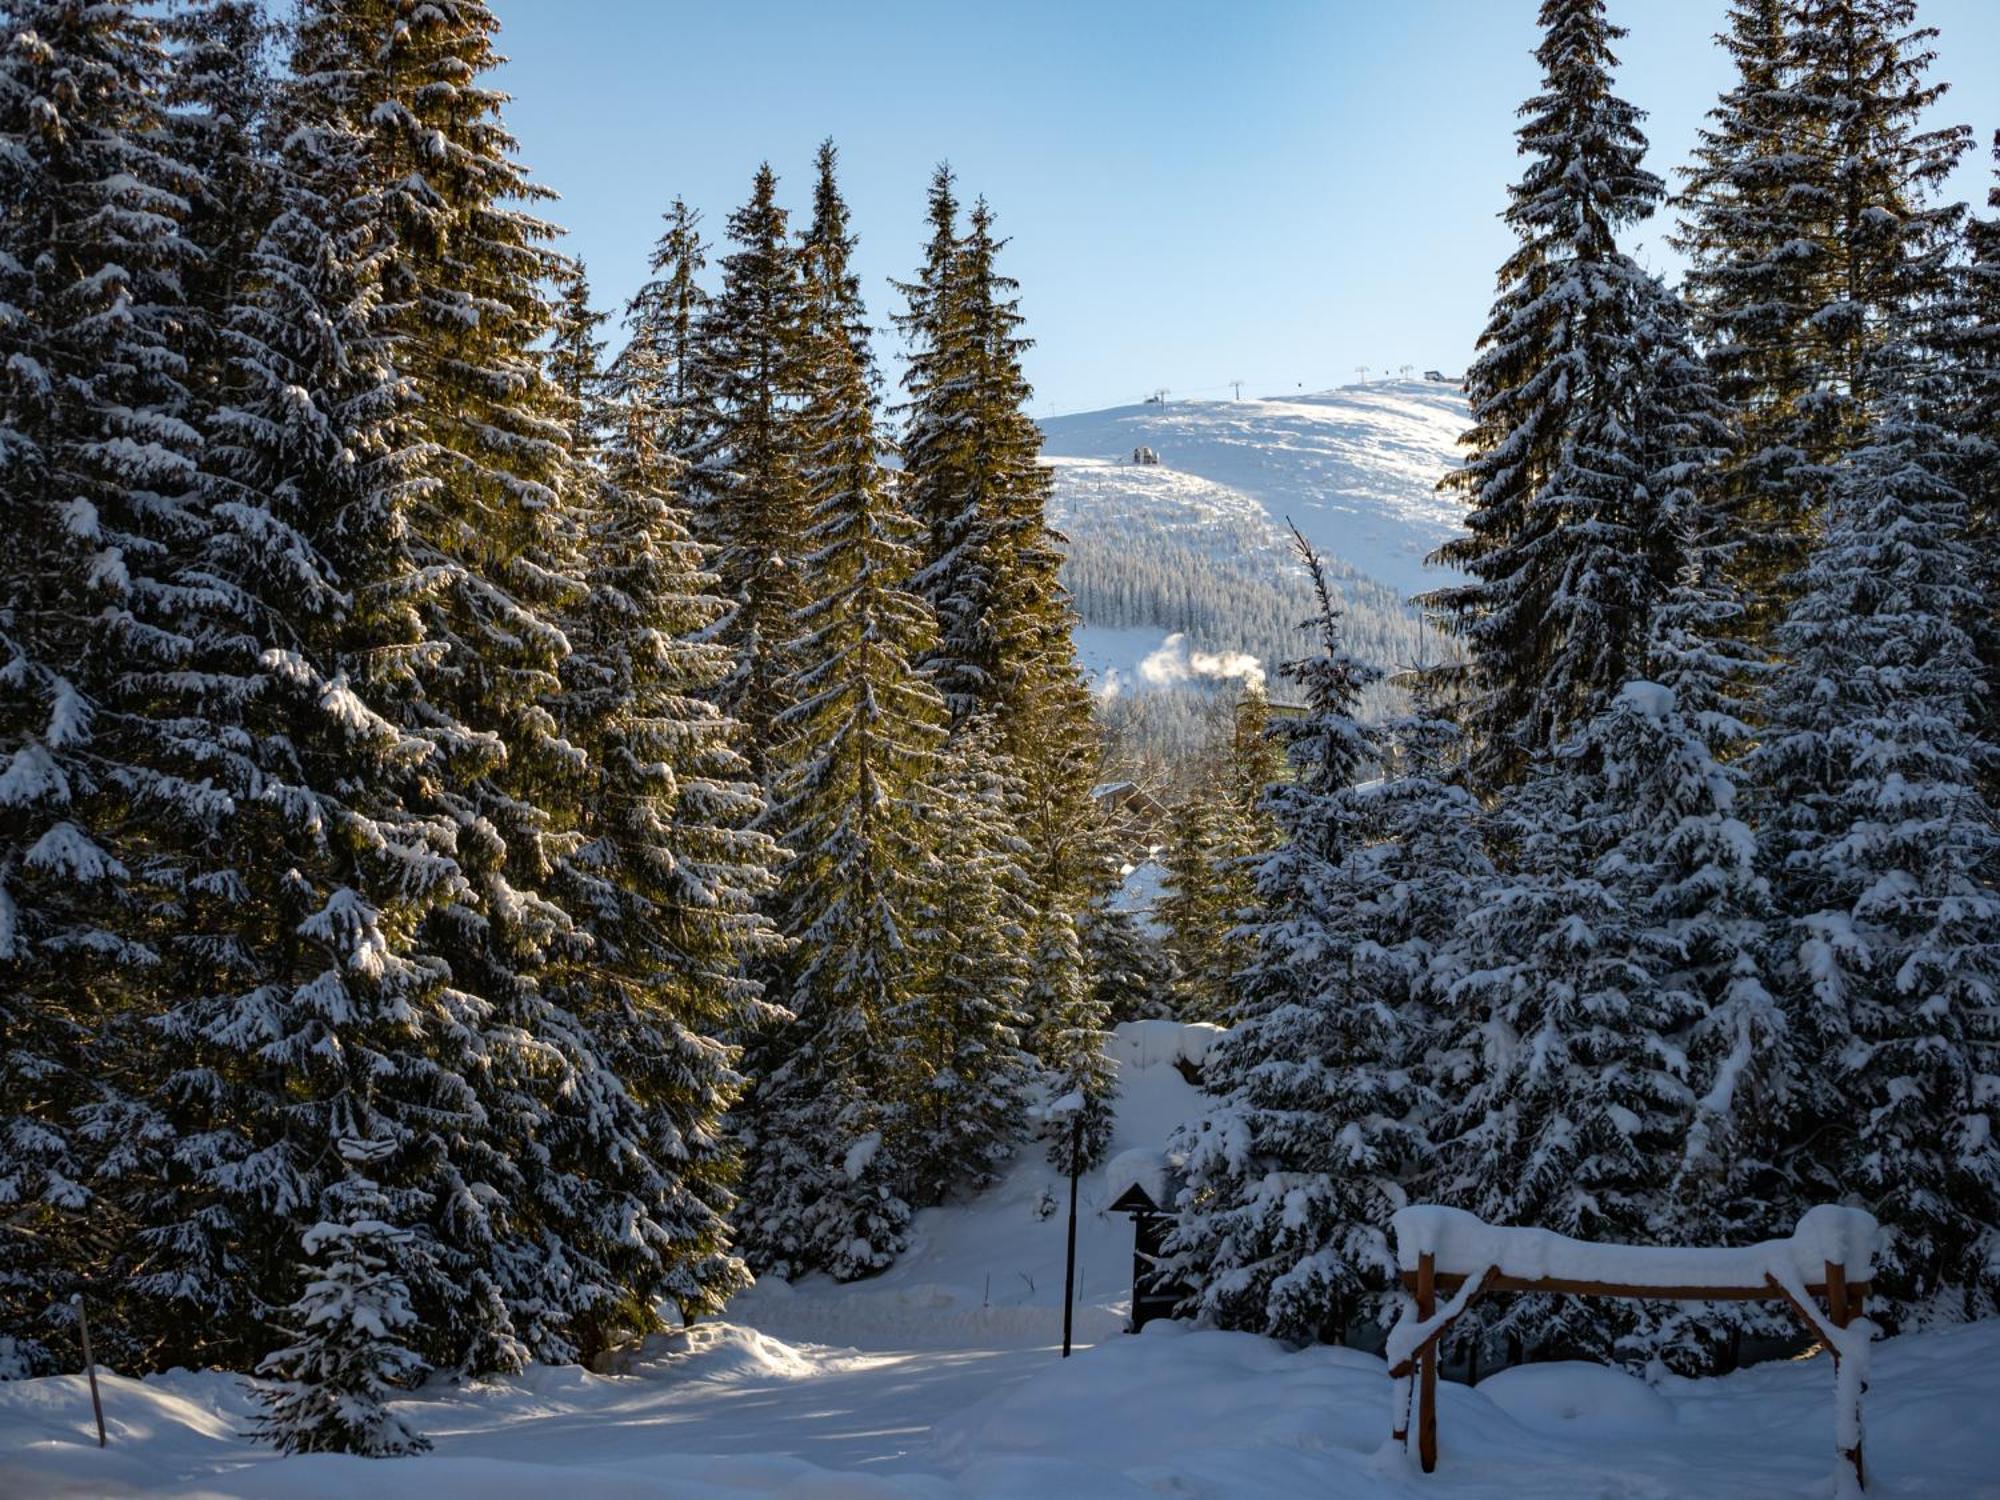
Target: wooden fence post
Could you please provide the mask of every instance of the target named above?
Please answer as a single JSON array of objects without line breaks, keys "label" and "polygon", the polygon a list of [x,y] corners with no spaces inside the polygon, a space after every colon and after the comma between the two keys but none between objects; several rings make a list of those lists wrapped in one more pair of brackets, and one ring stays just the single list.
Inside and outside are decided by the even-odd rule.
[{"label": "wooden fence post", "polygon": [[[1420,1463],[1424,1473],[1435,1471],[1437,1457],[1437,1430],[1436,1413],[1439,1340],[1433,1340],[1420,1352],[1418,1433]],[[1428,1250],[1419,1255],[1416,1301],[1419,1320],[1428,1320],[1436,1313],[1435,1277],[1435,1255]]]},{"label": "wooden fence post", "polygon": [[[1844,1262],[1825,1261],[1824,1271],[1831,1321],[1836,1328],[1846,1329],[1857,1314],[1850,1297]],[[1865,1488],[1865,1472],[1861,1432],[1857,1430],[1853,1448],[1842,1454],[1853,1466],[1857,1482]],[[1860,1416],[1858,1394],[1855,1414],[1858,1425]],[[1834,1350],[1837,1373],[1839,1356]]]}]

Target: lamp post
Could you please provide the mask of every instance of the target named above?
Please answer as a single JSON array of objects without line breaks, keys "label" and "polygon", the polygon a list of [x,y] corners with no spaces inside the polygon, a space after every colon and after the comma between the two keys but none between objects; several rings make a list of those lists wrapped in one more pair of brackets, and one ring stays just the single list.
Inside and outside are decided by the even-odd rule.
[{"label": "lamp post", "polygon": [[1071,1353],[1078,1202],[1078,1183],[1083,1124],[1083,1110],[1079,1107],[1072,1114],[1069,1168],[1069,1203],[1064,1301],[1062,1357],[1066,1359]]},{"label": "lamp post", "polygon": [[1069,1206],[1063,1312],[1063,1359],[1071,1356],[1079,1174],[1086,1102],[1080,1091],[1073,1091],[1053,1101],[1045,1109],[1043,1119],[1051,1123],[1066,1116],[1070,1121],[1069,1180]]}]

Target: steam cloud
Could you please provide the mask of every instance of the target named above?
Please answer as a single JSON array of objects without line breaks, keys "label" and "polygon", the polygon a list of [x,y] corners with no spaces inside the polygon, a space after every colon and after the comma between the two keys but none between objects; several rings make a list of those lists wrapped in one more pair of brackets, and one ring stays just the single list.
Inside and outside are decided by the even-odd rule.
[{"label": "steam cloud", "polygon": [[1221,681],[1237,680],[1252,688],[1263,688],[1266,675],[1258,658],[1243,652],[1214,653],[1189,650],[1184,633],[1176,632],[1167,636],[1158,647],[1139,664],[1138,673],[1148,683],[1162,687],[1197,680]]}]

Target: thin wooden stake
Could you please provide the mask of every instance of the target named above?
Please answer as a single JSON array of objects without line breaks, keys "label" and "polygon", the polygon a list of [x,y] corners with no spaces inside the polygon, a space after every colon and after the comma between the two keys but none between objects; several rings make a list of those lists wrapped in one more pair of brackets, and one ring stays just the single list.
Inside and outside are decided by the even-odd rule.
[{"label": "thin wooden stake", "polygon": [[99,1446],[103,1448],[107,1446],[106,1432],[99,1388],[95,1370],[83,1298],[80,1293],[73,1293],[70,1300],[78,1315],[82,1349],[93,1407]]},{"label": "thin wooden stake", "polygon": [[[1420,1464],[1424,1473],[1434,1472],[1437,1460],[1437,1413],[1438,1339],[1432,1339],[1420,1352],[1418,1373],[1419,1385],[1418,1435]],[[1436,1314],[1435,1279],[1435,1256],[1427,1251],[1420,1254],[1416,1298],[1419,1320],[1427,1320]]]},{"label": "thin wooden stake", "polygon": [[[1844,1263],[1829,1260],[1824,1263],[1830,1318],[1835,1327],[1846,1329],[1855,1315],[1850,1295]],[[1855,1446],[1844,1453],[1854,1469],[1857,1484],[1865,1488],[1865,1469],[1861,1438],[1858,1430]],[[1835,1349],[1836,1371],[1838,1368],[1838,1351]]]}]

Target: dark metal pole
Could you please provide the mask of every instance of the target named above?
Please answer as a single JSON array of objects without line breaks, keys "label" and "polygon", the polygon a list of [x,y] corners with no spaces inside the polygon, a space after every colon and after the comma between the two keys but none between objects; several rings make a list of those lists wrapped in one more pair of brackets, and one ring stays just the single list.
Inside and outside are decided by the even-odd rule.
[{"label": "dark metal pole", "polygon": [[93,1406],[100,1449],[106,1446],[106,1434],[98,1383],[92,1354],[86,1314],[81,1293],[73,1293],[70,1301],[78,1314],[82,1348]]},{"label": "dark metal pole", "polygon": [[1078,1198],[1078,1182],[1083,1124],[1083,1112],[1080,1107],[1073,1116],[1069,1170],[1069,1206],[1063,1323],[1063,1358],[1069,1358],[1071,1353]]}]

